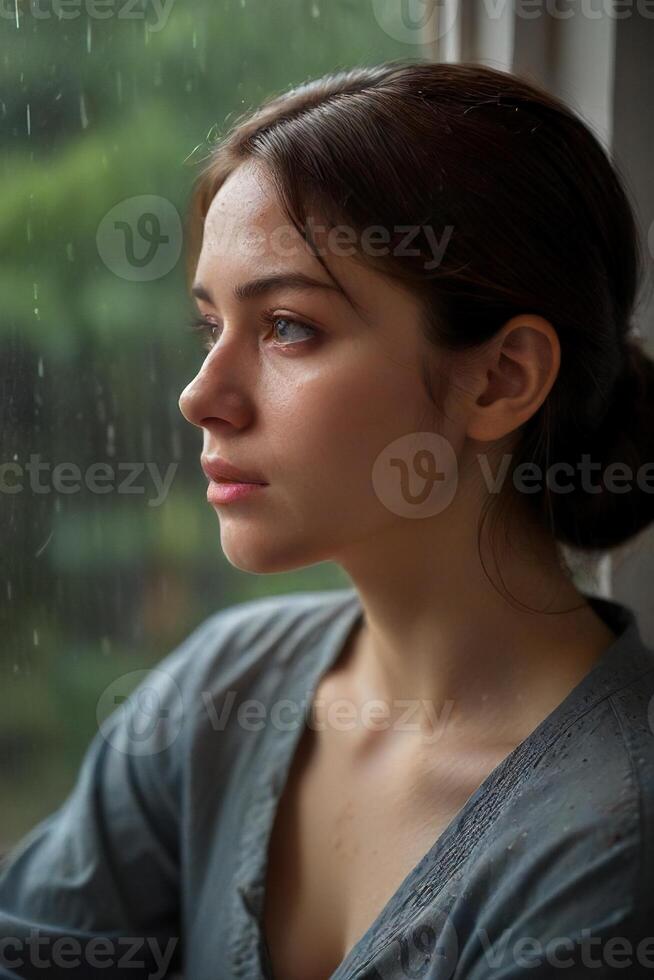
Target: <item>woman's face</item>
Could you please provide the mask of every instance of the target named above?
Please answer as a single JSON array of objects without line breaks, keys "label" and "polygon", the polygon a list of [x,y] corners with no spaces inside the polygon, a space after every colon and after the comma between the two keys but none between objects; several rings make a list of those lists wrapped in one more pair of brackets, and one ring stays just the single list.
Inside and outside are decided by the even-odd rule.
[{"label": "woman's face", "polygon": [[[399,437],[434,429],[433,405],[424,388],[420,367],[428,348],[419,330],[419,303],[409,293],[347,255],[347,238],[329,247],[325,236],[319,240],[326,263],[364,313],[353,310],[278,206],[264,170],[250,162],[233,173],[214,198],[207,216],[195,280],[211,297],[197,300],[200,312],[214,326],[212,344],[197,374],[180,395],[179,406],[186,419],[203,430],[203,456],[218,456],[242,470],[259,475],[268,485],[242,498],[213,505],[219,517],[222,549],[232,565],[251,572],[278,572],[327,560],[346,561],[348,555],[375,543],[376,550],[408,521],[382,500],[373,480],[373,467],[380,454]],[[304,274],[331,288],[281,286],[262,295],[237,300],[234,288],[272,274]],[[453,422],[455,427],[443,433],[455,448],[462,434]],[[264,313],[277,318],[272,324],[263,318]]]}]

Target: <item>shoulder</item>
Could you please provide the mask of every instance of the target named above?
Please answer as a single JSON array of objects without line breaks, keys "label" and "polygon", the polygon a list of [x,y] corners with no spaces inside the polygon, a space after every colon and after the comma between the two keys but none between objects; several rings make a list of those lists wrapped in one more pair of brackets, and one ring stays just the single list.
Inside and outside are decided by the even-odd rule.
[{"label": "shoulder", "polygon": [[[609,666],[598,671],[594,682],[584,686],[569,715],[561,710],[560,721],[536,762],[532,776],[526,779],[522,798],[534,820],[533,827],[541,832],[541,846],[576,859],[576,874],[592,877],[594,868],[608,876],[616,890],[610,895],[614,906],[622,899],[626,910],[647,901],[652,909],[651,884],[654,879],[654,653],[639,641],[631,641],[620,648]],[[532,841],[532,848],[539,849],[538,841]],[[558,861],[551,864],[558,874]]]},{"label": "shoulder", "polygon": [[[112,756],[121,757],[144,772],[153,783],[178,786],[190,759],[196,751],[204,758],[201,742],[209,753],[215,753],[219,743],[223,759],[243,741],[236,728],[240,703],[256,700],[269,703],[295,666],[308,673],[334,623],[338,625],[351,608],[357,594],[351,589],[298,592],[252,599],[223,608],[206,617],[180,643],[153,667],[117,678],[103,693],[98,704],[98,717],[105,715],[99,726],[96,752],[111,747]],[[133,685],[134,673],[143,675]]]},{"label": "shoulder", "polygon": [[622,686],[607,698],[611,719],[606,721],[606,735],[597,739],[593,749],[597,765],[598,781],[605,784],[603,795],[609,813],[613,814],[612,834],[619,835],[624,825],[626,834],[633,823],[634,856],[633,903],[636,909],[647,910],[654,934],[654,897],[652,891],[654,880],[654,652],[646,651],[652,655],[652,666]]},{"label": "shoulder", "polygon": [[531,759],[469,868],[469,898],[475,897],[471,905],[464,903],[461,909],[465,921],[474,909],[475,924],[493,944],[504,933],[516,940],[533,939],[543,943],[561,936],[576,945],[589,935],[605,943],[619,937],[630,943],[634,954],[639,943],[648,938],[654,944],[654,729],[654,661],[648,666],[645,648],[637,670],[621,678],[617,672],[610,687],[595,690],[557,730],[538,758]]},{"label": "shoulder", "polygon": [[180,664],[197,679],[236,680],[266,662],[281,666],[290,662],[295,654],[303,650],[305,644],[320,638],[321,634],[352,602],[353,589],[296,592],[256,598],[221,609],[208,617],[159,666],[174,667]]},{"label": "shoulder", "polygon": [[147,683],[157,689],[161,699],[174,700],[185,715],[185,725],[198,719],[198,713],[206,713],[206,706],[230,690],[240,697],[255,696],[258,689],[275,678],[282,678],[309,649],[320,644],[332,626],[351,609],[356,595],[352,589],[295,592],[256,598],[225,607],[208,616],[171,652],[148,672]]}]

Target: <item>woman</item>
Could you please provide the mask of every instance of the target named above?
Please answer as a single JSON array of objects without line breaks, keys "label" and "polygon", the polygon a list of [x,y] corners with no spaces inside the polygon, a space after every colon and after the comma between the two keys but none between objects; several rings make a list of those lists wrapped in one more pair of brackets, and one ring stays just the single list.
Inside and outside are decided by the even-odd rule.
[{"label": "woman", "polygon": [[38,976],[24,945],[29,928],[38,928],[48,950],[59,936],[75,942],[83,976],[95,976],[95,940],[109,942],[103,976],[122,976],[118,944],[132,936],[141,976],[161,976],[176,963],[190,980],[264,976],[287,980],[434,978],[604,976],[627,966],[629,977],[654,974],[654,735],[654,659],[628,606],[585,594],[574,583],[562,548],[597,554],[627,542],[654,520],[652,476],[654,366],[629,330],[641,271],[634,217],[617,171],[585,124],[558,100],[517,77],[477,65],[399,61],[329,75],[283,94],[238,121],[215,149],[197,184],[189,219],[189,270],[207,354],[197,375],[181,393],[180,410],[203,434],[202,462],[226,558],[243,571],[268,574],[331,559],[342,567],[354,587],[250,601],[215,613],[158,666],[94,737],[71,798],[17,848],[0,877],[0,923],[24,962],[0,975]]}]

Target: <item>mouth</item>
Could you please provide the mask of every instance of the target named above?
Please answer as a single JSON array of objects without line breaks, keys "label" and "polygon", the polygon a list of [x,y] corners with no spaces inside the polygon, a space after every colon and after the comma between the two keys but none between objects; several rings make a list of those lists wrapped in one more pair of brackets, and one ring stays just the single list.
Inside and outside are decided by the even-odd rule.
[{"label": "mouth", "polygon": [[210,480],[207,490],[207,498],[208,502],[215,505],[226,504],[260,494],[269,484],[256,483],[241,481],[228,481],[220,478],[220,480]]},{"label": "mouth", "polygon": [[211,481],[219,484],[232,485],[244,485],[249,486],[266,485],[256,481],[248,480],[240,480],[230,479],[219,477]]},{"label": "mouth", "polygon": [[216,484],[231,485],[264,486],[268,485],[260,474],[248,469],[241,469],[219,456],[202,455],[201,460],[201,466],[208,479]]}]

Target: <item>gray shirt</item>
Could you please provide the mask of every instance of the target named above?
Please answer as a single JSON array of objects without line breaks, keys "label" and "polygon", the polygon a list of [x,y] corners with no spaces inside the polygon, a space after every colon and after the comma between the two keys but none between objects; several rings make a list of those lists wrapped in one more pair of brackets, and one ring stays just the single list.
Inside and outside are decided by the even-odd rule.
[{"label": "gray shirt", "polygon": [[[336,659],[363,610],[353,588],[255,599],[214,613],[144,677],[129,698],[106,692],[111,709],[86,751],[75,786],[63,805],[28,833],[0,864],[0,978],[48,977],[159,978],[181,970],[188,980],[271,977],[270,964],[261,926],[267,847],[277,804],[320,677]],[[620,635],[571,693],[494,769],[409,874],[331,978],[469,980],[558,977],[654,976],[654,651],[644,645],[632,610],[613,601],[589,597],[594,609]]]}]

